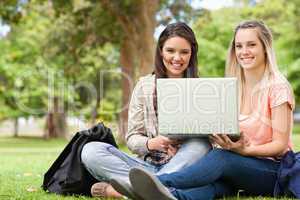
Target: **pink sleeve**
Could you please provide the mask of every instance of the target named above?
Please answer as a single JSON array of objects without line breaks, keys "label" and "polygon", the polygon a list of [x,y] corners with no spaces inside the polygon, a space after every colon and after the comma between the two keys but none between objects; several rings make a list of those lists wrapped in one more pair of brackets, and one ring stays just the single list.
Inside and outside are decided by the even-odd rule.
[{"label": "pink sleeve", "polygon": [[273,108],[287,102],[291,109],[293,110],[294,108],[294,100],[292,92],[288,84],[284,83],[279,83],[281,84],[277,84],[274,86],[272,88],[270,96],[270,107]]}]

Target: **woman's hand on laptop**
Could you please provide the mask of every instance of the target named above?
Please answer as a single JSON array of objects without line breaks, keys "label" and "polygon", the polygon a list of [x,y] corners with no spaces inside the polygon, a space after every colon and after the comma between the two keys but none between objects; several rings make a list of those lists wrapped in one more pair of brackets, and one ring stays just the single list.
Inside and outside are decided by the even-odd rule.
[{"label": "woman's hand on laptop", "polygon": [[151,150],[157,150],[167,152],[169,147],[173,142],[172,140],[167,137],[159,135],[160,136],[158,136],[154,138],[149,139],[147,145],[148,145],[148,149]]},{"label": "woman's hand on laptop", "polygon": [[170,156],[174,156],[177,152],[180,147],[180,144],[170,144],[168,147],[167,154]]},{"label": "woman's hand on laptop", "polygon": [[226,134],[213,134],[210,138],[224,149],[230,150],[240,154],[242,155],[246,155],[248,154],[247,147],[251,146],[249,141],[241,131],[239,140],[235,141],[235,142],[230,139]]}]

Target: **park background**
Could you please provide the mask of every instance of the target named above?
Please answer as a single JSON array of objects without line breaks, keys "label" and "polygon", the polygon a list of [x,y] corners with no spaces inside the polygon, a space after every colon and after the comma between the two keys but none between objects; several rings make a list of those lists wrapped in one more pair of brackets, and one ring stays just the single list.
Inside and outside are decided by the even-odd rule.
[{"label": "park background", "polygon": [[127,123],[127,109],[132,89],[139,77],[152,72],[154,53],[157,37],[166,24],[177,21],[184,21],[192,27],[196,35],[199,45],[198,61],[200,77],[214,77],[223,76],[227,51],[235,26],[241,21],[248,19],[262,20],[271,28],[274,38],[274,45],[280,70],[287,78],[293,87],[296,103],[293,137],[296,150],[300,150],[300,117],[298,113],[300,101],[300,0],[231,0],[226,1],[204,0],[93,0],[0,0],[0,176],[0,199],[61,199],[55,195],[46,195],[40,188],[43,174],[48,168],[68,141],[76,131],[86,129],[98,122],[102,121],[112,129],[120,144],[123,144]]}]

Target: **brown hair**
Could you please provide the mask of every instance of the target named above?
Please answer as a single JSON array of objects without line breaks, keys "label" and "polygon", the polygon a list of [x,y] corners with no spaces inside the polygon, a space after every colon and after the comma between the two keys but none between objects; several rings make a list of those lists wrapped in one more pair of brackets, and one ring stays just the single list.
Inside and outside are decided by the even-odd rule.
[{"label": "brown hair", "polygon": [[166,69],[166,68],[163,63],[163,59],[161,55],[162,51],[162,49],[166,40],[173,37],[181,37],[185,39],[190,43],[191,47],[191,56],[188,67],[187,68],[184,72],[184,76],[185,78],[194,77],[192,78],[198,77],[198,72],[197,68],[198,60],[197,58],[198,44],[195,37],[194,33],[190,27],[186,24],[182,22],[176,22],[178,23],[173,23],[168,25],[160,35],[158,41],[156,49],[155,60],[155,68],[154,73],[157,79],[158,78],[167,78]]},{"label": "brown hair", "polygon": [[168,78],[167,75],[167,71],[165,66],[163,62],[162,53],[162,49],[164,45],[165,41],[173,37],[181,37],[187,40],[191,46],[191,55],[187,69],[184,72],[184,78],[197,78],[198,76],[198,67],[197,69],[198,61],[197,56],[198,48],[198,44],[195,37],[193,30],[186,24],[182,22],[177,22],[175,23],[169,24],[162,32],[159,37],[156,49],[155,60],[155,68],[153,74],[155,74],[155,87],[153,95],[153,103],[156,116],[157,114],[157,103],[156,92],[157,94],[156,87],[156,79],[159,78]]}]

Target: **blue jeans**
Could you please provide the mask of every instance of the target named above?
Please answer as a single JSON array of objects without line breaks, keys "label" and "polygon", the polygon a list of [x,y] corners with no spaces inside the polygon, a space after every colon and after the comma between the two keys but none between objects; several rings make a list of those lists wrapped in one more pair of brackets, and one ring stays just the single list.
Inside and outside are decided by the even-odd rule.
[{"label": "blue jeans", "polygon": [[198,160],[210,150],[211,146],[208,140],[202,139],[190,139],[183,144],[173,158],[167,163],[159,167],[150,164],[138,158],[129,155],[119,150],[112,145],[100,142],[91,142],[85,145],[84,146],[81,155],[81,159],[83,164],[93,177],[100,181],[108,181],[113,178],[120,179],[129,183],[129,172],[131,168],[136,167],[142,167],[152,173],[157,175],[165,173],[169,173],[177,171],[194,163]]},{"label": "blue jeans", "polygon": [[213,149],[201,159],[192,165],[177,172],[162,175],[158,176],[159,180],[166,186],[167,186],[173,195],[180,200],[207,200],[225,196],[230,196],[241,190],[247,195],[261,195],[272,196],[278,168],[280,163],[272,160],[253,157],[245,157],[227,150],[217,149]]}]

